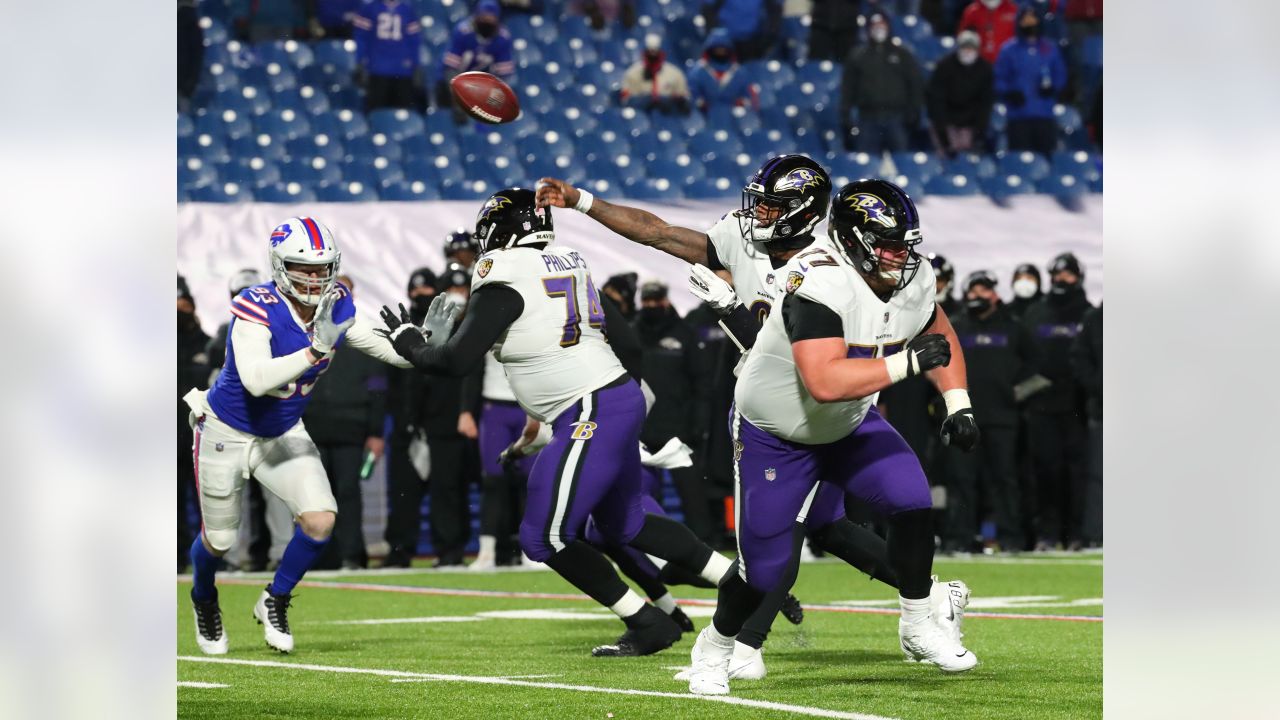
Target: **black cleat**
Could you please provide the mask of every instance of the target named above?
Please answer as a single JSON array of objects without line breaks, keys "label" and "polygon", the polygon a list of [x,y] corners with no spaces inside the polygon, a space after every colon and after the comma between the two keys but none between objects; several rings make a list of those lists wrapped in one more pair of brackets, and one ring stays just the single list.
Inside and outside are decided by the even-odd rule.
[{"label": "black cleat", "polygon": [[681,628],[672,617],[653,606],[647,604],[640,612],[630,618],[624,619],[629,628],[611,645],[598,646],[591,651],[594,657],[641,656],[653,654],[669,647],[681,638]]},{"label": "black cleat", "polygon": [[802,623],[804,618],[804,611],[798,599],[793,595],[789,593],[785,597],[780,610],[781,614],[793,625],[798,625]]},{"label": "black cleat", "polygon": [[682,632],[693,632],[695,627],[691,619],[677,606],[668,616],[675,621],[680,628]]}]

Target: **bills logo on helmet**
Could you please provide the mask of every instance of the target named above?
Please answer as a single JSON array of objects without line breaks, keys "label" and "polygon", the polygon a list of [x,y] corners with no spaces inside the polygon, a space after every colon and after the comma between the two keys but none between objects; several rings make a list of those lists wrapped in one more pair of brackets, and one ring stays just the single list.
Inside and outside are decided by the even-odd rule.
[{"label": "bills logo on helmet", "polygon": [[485,258],[478,263],[476,271],[480,278],[486,277],[489,273],[493,264],[493,260],[490,258]]},{"label": "bills logo on helmet", "polygon": [[292,231],[289,224],[286,223],[279,226],[271,233],[270,240],[273,247],[278,245],[286,240],[290,236]]},{"label": "bills logo on helmet", "polygon": [[896,220],[888,214],[888,209],[885,201],[874,195],[866,193],[857,193],[849,198],[847,202],[854,209],[863,213],[865,219],[869,222],[876,222],[885,227],[896,227]]},{"label": "bills logo on helmet", "polygon": [[504,196],[496,196],[491,198],[486,204],[480,216],[481,220],[488,220],[492,213],[502,208],[512,204],[511,200]]},{"label": "bills logo on helmet", "polygon": [[818,185],[820,180],[818,176],[812,169],[806,168],[797,168],[781,178],[774,184],[774,192],[778,192],[795,189],[801,190]]},{"label": "bills logo on helmet", "polygon": [[793,294],[800,287],[804,280],[804,276],[802,273],[795,271],[791,271],[788,275],[785,288],[786,294]]}]

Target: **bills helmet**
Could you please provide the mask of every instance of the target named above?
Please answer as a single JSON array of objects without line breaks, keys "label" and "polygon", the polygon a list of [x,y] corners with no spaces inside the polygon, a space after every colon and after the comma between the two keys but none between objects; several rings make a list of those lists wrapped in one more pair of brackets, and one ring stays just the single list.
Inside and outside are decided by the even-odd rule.
[{"label": "bills helmet", "polygon": [[[918,214],[912,199],[897,185],[881,179],[862,179],[844,185],[832,201],[827,232],[860,272],[867,275],[878,274],[882,279],[895,281],[894,291],[905,288],[918,272],[922,259],[915,248],[922,240]],[[894,253],[894,257],[882,257],[878,249],[886,249]]]},{"label": "bills helmet", "polygon": [[478,213],[474,236],[484,252],[511,247],[545,244],[554,240],[554,231],[550,207],[537,207],[534,190],[515,187],[501,190],[495,193],[487,200]]},{"label": "bills helmet", "polygon": [[277,226],[270,235],[269,258],[273,279],[280,290],[307,305],[316,305],[332,287],[339,272],[340,254],[333,231],[312,217],[292,217]]},{"label": "bills helmet", "polygon": [[[787,154],[771,158],[758,169],[742,192],[742,207],[737,216],[744,240],[766,243],[771,247],[788,249],[807,246],[811,241],[813,230],[827,211],[832,189],[829,175],[817,162],[803,155]],[[781,212],[772,222],[761,223],[757,215],[757,207],[763,204],[768,210]]]}]

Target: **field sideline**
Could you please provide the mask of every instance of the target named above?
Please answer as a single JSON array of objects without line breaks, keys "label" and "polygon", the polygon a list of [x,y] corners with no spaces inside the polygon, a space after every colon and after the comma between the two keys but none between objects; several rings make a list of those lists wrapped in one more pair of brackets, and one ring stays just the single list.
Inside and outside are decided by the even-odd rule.
[{"label": "field sideline", "polygon": [[[1015,558],[937,558],[935,569],[944,579],[963,578],[975,592],[966,624],[966,643],[982,661],[976,670],[958,677],[903,662],[897,647],[894,591],[831,561],[804,565],[795,592],[807,608],[804,624],[795,627],[779,618],[764,652],[770,675],[763,680],[735,682],[729,699],[698,699],[670,677],[688,662],[691,634],[667,651],[645,658],[592,659],[589,649],[620,634],[621,624],[550,571],[477,573],[422,570],[352,573],[313,573],[298,590],[290,618],[298,649],[287,657],[267,648],[249,610],[269,575],[232,574],[219,577],[221,601],[231,648],[229,655],[209,659],[196,648],[187,577],[178,581],[178,715],[191,718],[267,717],[574,718],[758,718],[801,717],[921,719],[1078,718],[1102,716],[1102,571],[1100,555]],[[673,589],[699,628],[707,622],[715,596],[709,591],[680,587]]]}]

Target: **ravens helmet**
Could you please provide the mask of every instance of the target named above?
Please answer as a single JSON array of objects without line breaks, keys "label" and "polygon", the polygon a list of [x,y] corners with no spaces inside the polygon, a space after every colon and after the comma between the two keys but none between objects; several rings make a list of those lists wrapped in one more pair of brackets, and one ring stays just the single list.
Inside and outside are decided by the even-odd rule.
[{"label": "ravens helmet", "polygon": [[470,250],[478,256],[481,252],[480,244],[475,241],[471,232],[464,228],[459,227],[445,237],[444,248],[443,248],[446,259],[452,259],[455,254],[463,251]]},{"label": "ravens helmet", "polygon": [[[857,269],[864,274],[877,274],[883,279],[896,281],[894,291],[907,287],[918,271],[923,258],[914,249],[922,240],[918,214],[912,199],[897,185],[881,179],[862,179],[844,185],[832,200],[828,228],[828,235],[843,251]],[[877,251],[877,247],[891,250],[902,259],[883,257]]]},{"label": "ravens helmet", "polygon": [[[817,162],[803,155],[787,154],[771,158],[758,169],[742,192],[742,207],[738,214],[740,230],[747,241],[767,243],[772,247],[799,248],[809,244],[813,230],[827,210],[832,188],[829,175]],[[757,205],[780,212],[777,218],[767,224],[762,224],[757,217]]]},{"label": "ravens helmet", "polygon": [[554,232],[550,207],[538,207],[533,190],[515,187],[501,190],[493,194],[482,207],[477,217],[474,237],[485,253],[499,249],[520,246],[544,245],[554,240]]}]

